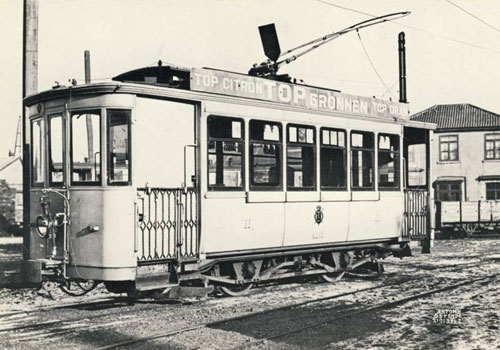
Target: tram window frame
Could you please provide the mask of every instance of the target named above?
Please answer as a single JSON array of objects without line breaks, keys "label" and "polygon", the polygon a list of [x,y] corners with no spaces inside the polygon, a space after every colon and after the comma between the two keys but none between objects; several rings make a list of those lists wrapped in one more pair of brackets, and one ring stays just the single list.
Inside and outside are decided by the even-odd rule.
[{"label": "tram window frame", "polygon": [[[322,191],[347,191],[347,176],[348,172],[347,165],[347,143],[348,139],[346,130],[342,129],[322,127],[320,130],[321,139],[320,148],[320,187]],[[325,162],[326,160],[333,161],[333,159],[328,159],[325,153],[338,152],[338,151],[342,152],[342,158],[343,172],[340,172],[339,183],[343,183],[343,185],[326,185],[327,178],[331,180],[335,178],[336,173],[333,168],[333,162],[331,168]],[[341,144],[339,135],[343,135],[343,147]],[[333,141],[333,135],[335,135],[335,141]],[[331,178],[327,176],[331,174]]]},{"label": "tram window frame", "polygon": [[[386,191],[399,191],[401,188],[401,171],[400,136],[396,134],[380,133],[377,137],[377,141],[378,147],[377,151],[378,153],[377,162],[378,186],[379,190]],[[381,166],[385,164],[381,164],[382,157],[380,157],[385,154],[394,154],[393,163],[394,163],[393,178],[393,185],[387,185],[391,183],[389,181],[385,182],[381,182]],[[395,139],[395,150],[381,148],[381,137],[387,137]],[[390,144],[392,144],[392,140],[390,140]]]},{"label": "tram window frame", "polygon": [[[210,115],[207,119],[207,185],[208,191],[245,191],[245,123],[242,118],[214,115]],[[222,152],[217,155],[217,142],[222,142],[223,147],[225,143],[237,143],[239,144],[240,170],[239,174],[240,178],[240,186],[227,186],[222,183],[217,184],[217,178],[221,176],[224,183],[224,176],[225,172],[224,161],[222,161],[222,174],[218,175],[216,170],[215,177],[216,175],[215,185],[212,185],[210,181],[210,156],[214,154],[216,158],[222,156],[223,160],[225,156],[238,156],[237,154],[225,153],[224,148],[222,148]],[[210,123],[215,119],[226,120],[231,124],[231,137],[222,137],[211,135],[211,128]],[[234,122],[239,122],[239,137],[233,137],[234,128],[235,126]],[[210,143],[215,141],[215,151],[211,152]],[[219,129],[218,132],[222,132]]]},{"label": "tram window frame", "polygon": [[[287,147],[286,151],[287,167],[286,171],[287,179],[287,191],[317,191],[317,179],[316,152],[316,129],[313,125],[293,124],[287,124]],[[295,183],[295,174],[296,170],[292,173],[293,167],[290,166],[291,162],[291,159],[301,159],[302,184],[299,186],[291,186],[290,183],[292,183],[291,178]],[[311,167],[304,163],[305,157],[308,155],[303,153],[305,149],[309,150],[309,154],[312,155],[312,167]],[[312,180],[312,185],[304,185],[304,168],[309,172],[308,176],[311,177],[307,180]],[[300,148],[301,158],[292,156],[291,157],[290,150],[294,148]],[[304,129],[305,133],[303,136],[304,142],[300,141],[301,136],[300,133],[300,129]],[[312,142],[308,142],[309,136],[308,130],[312,130]],[[295,128],[293,138],[291,128]]]},{"label": "tram window frame", "polygon": [[[376,174],[375,171],[375,137],[374,133],[360,130],[352,130],[350,133],[350,153],[351,161],[350,165],[351,181],[351,191],[374,191],[375,189]],[[355,171],[354,166],[356,162],[355,161],[354,156],[355,152],[362,152],[362,163],[364,159],[363,154],[367,151],[371,156],[370,168],[367,170],[371,170],[371,176],[368,177],[371,178],[371,186],[355,186],[356,183],[354,175]],[[354,138],[353,137],[354,134],[363,135],[363,146],[357,146],[353,145]],[[364,144],[364,136],[369,136],[371,139],[371,147],[366,147]],[[362,174],[363,180],[364,182],[364,174]],[[361,166],[363,172],[363,163]],[[358,173],[359,175],[359,168]],[[359,176],[358,181],[359,183]]]},{"label": "tram window frame", "polygon": [[[131,136],[131,109],[106,109],[106,136],[107,176],[107,183],[111,186],[127,186],[132,184],[132,152],[131,145],[132,147]],[[125,160],[128,162],[127,167],[127,181],[119,180],[114,180],[114,166],[113,161],[114,159],[112,151],[111,134],[111,128],[122,125],[127,125],[127,140]],[[121,116],[125,114],[125,123],[121,122],[112,123],[113,112]]]},{"label": "tram window frame", "polygon": [[[44,187],[46,178],[46,166],[45,162],[46,158],[45,131],[46,125],[45,121],[43,117],[39,117],[31,120],[30,130],[31,154],[31,160],[30,164],[31,174],[31,187]],[[39,153],[40,154],[39,159],[41,165],[40,172],[40,178],[35,178],[35,153],[34,132],[35,128],[34,127],[35,123],[40,123],[40,131],[39,136],[40,138],[38,144],[40,146]]]},{"label": "tram window frame", "polygon": [[[66,172],[65,149],[66,142],[65,125],[65,120],[62,114],[58,112],[58,114],[49,115],[47,124],[48,128],[48,151],[47,153],[49,157],[48,161],[49,165],[49,186],[60,187],[64,185]],[[52,159],[53,153],[52,154],[53,148],[52,142],[53,140],[53,130],[52,121],[57,118],[60,118],[61,122],[61,135],[57,135],[61,137],[61,162],[62,170],[61,168],[62,176],[62,181],[53,181],[53,168],[54,167]]]},{"label": "tram window frame", "polygon": [[[283,158],[283,143],[282,124],[278,122],[254,119],[249,121],[249,156],[250,160],[249,164],[250,172],[249,176],[250,184],[250,190],[257,191],[281,191],[283,188],[282,178]],[[276,181],[274,182],[263,182],[259,183],[255,181],[256,159],[271,159],[275,160],[275,166],[274,164]],[[278,140],[273,140],[265,137],[265,130],[262,130],[262,135],[257,134],[261,131],[256,128],[261,126],[265,128],[267,126],[278,127]],[[255,154],[254,150],[256,145],[262,145],[262,154]],[[270,151],[274,146],[274,157],[265,154],[266,145]],[[270,176],[272,165],[267,176]]]},{"label": "tram window frame", "polygon": [[[102,186],[102,145],[102,138],[103,134],[102,125],[102,113],[101,109],[90,109],[88,110],[75,110],[71,111],[70,116],[70,181],[71,185],[78,186]],[[73,119],[75,115],[86,115],[85,114],[98,115],[99,140],[98,144],[99,148],[99,152],[94,152],[94,159],[99,159],[99,167],[94,169],[100,171],[96,172],[96,178],[99,180],[93,181],[76,181],[73,179],[74,161],[74,132],[74,121]],[[96,153],[100,154],[98,158],[95,157]]]}]

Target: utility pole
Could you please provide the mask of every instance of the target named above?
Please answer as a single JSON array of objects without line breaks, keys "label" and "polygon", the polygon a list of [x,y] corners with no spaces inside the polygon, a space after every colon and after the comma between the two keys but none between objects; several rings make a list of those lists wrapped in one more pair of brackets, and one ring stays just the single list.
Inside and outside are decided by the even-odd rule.
[{"label": "utility pole", "polygon": [[24,98],[27,96],[37,92],[38,58],[38,0],[24,0],[23,5],[23,91],[22,95],[23,99],[22,109],[23,113],[22,122],[23,169],[23,258],[27,261],[30,257],[31,236],[30,223],[30,195],[29,191],[30,187],[30,167],[31,161],[29,140],[26,136],[27,126],[28,121],[26,120],[28,115],[24,103]]},{"label": "utility pole", "polygon": [[[92,119],[91,115],[86,115],[86,127],[87,131],[88,149],[88,159],[91,164],[94,160],[93,137]],[[84,54],[85,79],[85,84],[90,84],[91,80],[90,56],[90,51],[85,49]]]}]

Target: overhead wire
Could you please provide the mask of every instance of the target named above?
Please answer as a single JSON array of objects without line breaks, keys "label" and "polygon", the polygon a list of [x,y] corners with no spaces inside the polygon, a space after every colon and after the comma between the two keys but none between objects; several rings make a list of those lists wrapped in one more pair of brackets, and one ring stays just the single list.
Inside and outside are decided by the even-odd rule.
[{"label": "overhead wire", "polygon": [[359,30],[356,30],[358,37],[360,41],[361,45],[368,60],[375,73],[385,88],[387,93],[393,98],[395,98],[394,97],[391,92],[384,80],[382,78],[375,66],[369,55],[367,50],[364,44],[360,35]]},{"label": "overhead wire", "polygon": [[496,31],[500,33],[500,29],[497,28],[480,18],[467,10],[456,4],[450,0],[446,0],[448,3],[459,9],[477,20],[482,23]]},{"label": "overhead wire", "polygon": [[[391,22],[407,28],[425,33],[434,36],[444,38],[444,39],[475,48],[489,51],[500,55],[500,51],[492,48],[483,46],[465,41],[437,33],[420,28],[395,21],[391,21]],[[332,3],[328,1],[320,0],[315,1],[334,7],[348,11],[372,17],[376,17],[375,15],[354,9]]]}]

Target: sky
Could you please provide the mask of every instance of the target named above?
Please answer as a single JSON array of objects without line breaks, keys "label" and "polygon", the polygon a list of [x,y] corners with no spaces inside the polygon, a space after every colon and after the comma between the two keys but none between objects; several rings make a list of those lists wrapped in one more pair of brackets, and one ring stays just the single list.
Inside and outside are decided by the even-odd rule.
[{"label": "sky", "polygon": [[[376,16],[403,11],[411,11],[410,15],[393,22],[381,24],[347,34],[282,67],[280,71],[311,85],[336,89],[349,94],[397,100],[399,95],[397,36],[403,30],[406,36],[407,76],[407,92],[410,110],[412,114],[438,104],[469,103],[493,112],[500,113],[500,1],[496,0],[181,0],[39,0],[38,91],[50,89],[56,83],[67,86],[72,78],[83,84],[84,76],[84,50],[90,50],[92,81],[100,82],[132,69],[153,65],[159,60],[183,67],[209,67],[244,73],[254,64],[265,60],[258,31],[260,25],[275,23],[282,51]],[[18,118],[22,111],[22,0],[0,0],[0,158],[7,156],[9,149],[13,150]]]}]

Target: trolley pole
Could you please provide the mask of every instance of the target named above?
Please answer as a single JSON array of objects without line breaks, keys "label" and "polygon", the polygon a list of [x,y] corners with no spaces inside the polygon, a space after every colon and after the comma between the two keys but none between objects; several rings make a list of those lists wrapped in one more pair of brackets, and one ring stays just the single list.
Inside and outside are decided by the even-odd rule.
[{"label": "trolley pole", "polygon": [[[28,121],[26,120],[28,116],[27,109],[24,105],[24,98],[27,96],[37,92],[38,56],[38,0],[24,0],[23,5],[23,90],[22,95],[23,99],[22,108],[23,113],[22,118],[22,144],[23,156],[22,160],[23,168],[23,257],[26,262],[30,257],[31,236],[30,223],[30,165],[31,161],[29,140],[26,136]],[[23,278],[26,282],[26,272],[23,268]]]}]

